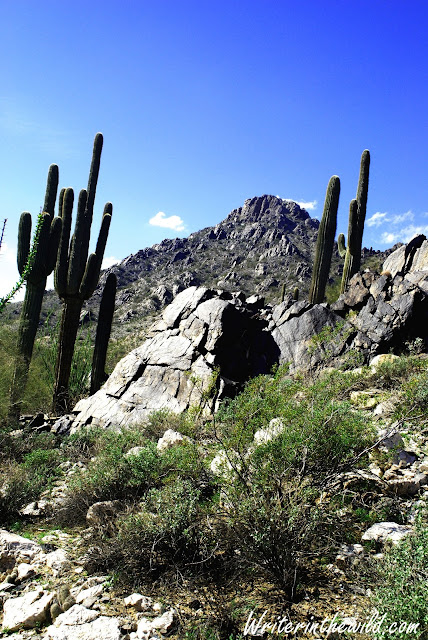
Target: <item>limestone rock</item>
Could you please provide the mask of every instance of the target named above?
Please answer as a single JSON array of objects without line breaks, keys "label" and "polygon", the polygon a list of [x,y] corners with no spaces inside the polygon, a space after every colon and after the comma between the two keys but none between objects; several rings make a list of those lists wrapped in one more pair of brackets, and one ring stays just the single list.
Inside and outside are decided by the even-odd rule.
[{"label": "limestone rock", "polygon": [[46,633],[45,640],[121,640],[123,637],[121,633],[119,620],[115,617],[99,616],[99,613],[85,608],[79,605],[75,605],[65,613],[58,616],[53,624],[47,628]]},{"label": "limestone rock", "polygon": [[283,421],[279,418],[273,418],[266,429],[261,429],[255,432],[254,437],[254,442],[256,446],[263,444],[273,439],[279,435],[284,431],[285,427]]},{"label": "limestone rock", "polygon": [[383,543],[389,541],[395,544],[412,531],[412,527],[406,525],[402,525],[392,522],[383,522],[372,525],[363,535],[361,540],[366,541],[371,541]]},{"label": "limestone rock", "polygon": [[54,593],[46,593],[42,588],[29,592],[20,597],[14,598],[9,598],[4,604],[4,613],[2,627],[11,631],[15,631],[21,628],[29,629],[34,628],[37,624],[42,623],[46,620],[47,614],[51,603],[54,597]]},{"label": "limestone rock", "polygon": [[51,552],[46,555],[46,564],[52,571],[55,576],[59,576],[71,568],[71,564],[66,553],[63,549],[58,549]]},{"label": "limestone rock", "polygon": [[22,537],[16,534],[0,529],[0,569],[12,568],[18,561],[26,562],[31,561],[38,555],[42,553],[42,549],[40,545],[33,541]]},{"label": "limestone rock", "polygon": [[126,607],[132,607],[139,612],[146,611],[152,608],[153,600],[149,597],[147,597],[137,593],[134,593],[124,599],[124,603]]},{"label": "limestone rock", "polygon": [[268,373],[278,358],[278,348],[269,333],[264,331],[267,323],[260,320],[255,310],[245,306],[241,299],[228,294],[215,292],[206,288],[193,286],[181,292],[164,311],[161,320],[153,326],[149,336],[144,343],[121,360],[101,390],[89,398],[80,401],[73,410],[76,415],[72,431],[84,424],[120,427],[143,423],[154,410],[165,408],[178,413],[201,402],[203,393],[213,385],[214,371],[219,367],[220,375],[214,390],[214,396],[205,409],[212,412],[217,399],[226,394],[229,388],[234,392],[247,379],[259,373]]},{"label": "limestone rock", "polygon": [[388,256],[383,265],[383,271],[390,272],[393,278],[397,273],[402,274],[414,271],[419,271],[428,270],[428,242],[423,234],[414,238],[406,245],[401,246],[394,252]]}]

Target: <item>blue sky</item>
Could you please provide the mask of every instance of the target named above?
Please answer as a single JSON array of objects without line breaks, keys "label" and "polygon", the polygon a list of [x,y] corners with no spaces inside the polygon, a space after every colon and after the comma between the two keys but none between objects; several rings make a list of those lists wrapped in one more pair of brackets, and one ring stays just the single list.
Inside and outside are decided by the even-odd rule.
[{"label": "blue sky", "polygon": [[320,217],[328,178],[337,173],[342,182],[337,229],[346,233],[349,202],[355,195],[361,152],[370,148],[372,159],[364,245],[382,249],[410,238],[417,231],[428,233],[428,63],[427,46],[428,4],[425,0],[232,0],[111,0],[83,2],[79,0],[0,0],[0,221],[7,217],[6,242],[0,254],[0,296],[18,279],[15,265],[17,228],[20,213],[26,209],[36,216],[43,202],[47,169],[52,162],[59,164],[60,186],[73,186],[77,192],[86,185],[94,134],[103,131],[104,144],[92,237],[95,243],[104,202],[111,201],[115,209],[105,256],[110,260],[123,258],[166,237],[183,236],[207,226],[215,225],[247,198],[265,193],[308,203],[309,214]]}]

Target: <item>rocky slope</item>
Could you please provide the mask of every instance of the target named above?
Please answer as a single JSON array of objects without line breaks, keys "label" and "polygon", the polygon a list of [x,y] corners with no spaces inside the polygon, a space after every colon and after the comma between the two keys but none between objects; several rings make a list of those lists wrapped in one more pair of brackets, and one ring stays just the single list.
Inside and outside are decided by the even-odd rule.
[{"label": "rocky slope", "polygon": [[[193,233],[186,238],[166,239],[159,244],[141,250],[108,269],[102,274],[99,287],[84,308],[83,317],[88,321],[97,317],[102,288],[109,272],[114,272],[119,280],[113,330],[113,336],[148,327],[154,315],[171,302],[177,293],[190,286],[202,286],[232,292],[242,291],[245,296],[262,295],[268,302],[279,303],[283,284],[289,293],[296,285],[304,298],[309,289],[312,272],[312,266],[319,221],[313,218],[295,202],[268,195],[246,199],[242,207],[234,210],[220,223]],[[55,322],[59,308],[59,302],[55,292],[47,292],[43,305],[41,323],[51,314],[51,322]],[[374,261],[376,269],[391,250],[385,252],[363,249],[363,265]],[[341,276],[343,264],[335,249],[330,274],[330,283]],[[17,318],[20,311],[20,303],[8,307],[9,318]]]},{"label": "rocky slope", "polygon": [[199,402],[210,387],[212,394],[208,408],[214,409],[218,400],[233,395],[242,388],[243,383],[256,375],[269,373],[273,365],[288,363],[291,372],[301,369],[315,369],[328,364],[348,369],[367,363],[371,357],[393,350],[401,352],[406,341],[420,340],[426,347],[428,343],[428,242],[424,236],[419,236],[405,247],[400,248],[387,259],[389,271],[380,276],[371,271],[355,274],[348,290],[333,305],[311,304],[304,300],[295,302],[290,294],[279,304],[272,307],[257,296],[249,297],[192,286],[179,293],[171,304],[164,309],[161,320],[152,326],[146,340],[119,362],[104,386],[93,396],[83,399],[76,405],[74,426],[89,425],[122,427],[143,423],[153,411],[165,408],[180,413]]},{"label": "rocky slope", "polygon": [[[307,293],[310,283],[314,250],[319,223],[295,202],[268,195],[247,199],[243,206],[234,210],[218,225],[200,230],[183,239],[165,240],[161,243],[131,255],[107,271],[102,279],[102,283],[108,272],[113,271],[118,277],[118,309],[116,321],[128,321],[150,311],[156,311],[168,304],[177,293],[190,286],[202,286],[216,288],[231,292],[241,291],[247,296],[255,294],[264,296],[267,301],[279,302],[283,283],[289,292],[296,285],[303,296]],[[342,274],[343,262],[335,251],[331,272],[331,280]],[[385,255],[375,251],[363,249],[363,258],[376,257],[381,261]]]}]

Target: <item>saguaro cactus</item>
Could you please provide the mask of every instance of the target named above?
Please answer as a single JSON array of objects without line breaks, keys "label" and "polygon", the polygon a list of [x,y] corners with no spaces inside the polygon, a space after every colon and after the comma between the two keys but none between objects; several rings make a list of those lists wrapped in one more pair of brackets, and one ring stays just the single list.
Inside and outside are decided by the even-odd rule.
[{"label": "saguaro cactus", "polygon": [[358,254],[361,255],[361,246],[358,241],[359,240],[358,219],[358,201],[354,198],[350,204],[349,220],[348,225],[348,245],[346,251],[345,260],[341,284],[341,288],[340,293],[345,292],[351,277],[356,273],[355,264],[358,260]]},{"label": "saguaro cactus", "polygon": [[106,380],[105,367],[108,344],[110,336],[115,304],[115,300],[117,283],[117,279],[115,273],[110,273],[107,278],[104,288],[100,305],[98,322],[92,363],[91,382],[91,395],[98,391],[102,383]]},{"label": "saguaro cactus", "polygon": [[315,304],[323,301],[330,268],[337,222],[337,213],[340,191],[340,180],[338,176],[333,176],[330,180],[327,189],[324,206],[323,214],[318,233],[312,279],[309,295],[309,301]]},{"label": "saguaro cactus", "polygon": [[298,301],[299,297],[299,289],[296,285],[293,290],[292,297],[294,301]]},{"label": "saguaro cactus", "polygon": [[54,218],[54,213],[58,182],[58,165],[51,165],[49,169],[43,212],[40,217],[38,230],[31,253],[31,260],[29,260],[31,231],[32,222],[30,213],[24,212],[21,216],[19,224],[17,261],[20,275],[25,277],[26,289],[20,320],[17,347],[17,353],[12,384],[10,402],[10,417],[17,417],[19,413],[19,401],[25,389],[36,335],[47,277],[53,270],[56,262],[62,224],[60,217]]},{"label": "saguaro cactus", "polygon": [[62,191],[60,197],[60,213],[63,223],[57,262],[55,270],[55,288],[59,296],[64,302],[60,331],[58,356],[56,366],[54,396],[54,409],[60,411],[67,411],[69,402],[68,387],[74,349],[83,302],[91,297],[98,283],[106,243],[112,214],[112,204],[108,202],[105,206],[100,230],[95,252],[88,256],[93,211],[103,140],[102,134],[98,133],[95,137],[87,191],[83,189],[79,195],[75,230],[70,242],[71,221],[74,198],[73,189]]},{"label": "saguaro cactus", "polygon": [[342,258],[345,258],[346,254],[345,238],[343,233],[338,234],[338,240],[337,240],[339,256]]},{"label": "saguaro cactus", "polygon": [[360,270],[361,262],[361,256],[362,242],[367,206],[369,179],[370,157],[370,153],[367,149],[363,151],[361,158],[359,180],[356,197],[358,204],[357,226],[358,236],[357,234],[358,249],[356,246],[356,252],[350,277]]}]

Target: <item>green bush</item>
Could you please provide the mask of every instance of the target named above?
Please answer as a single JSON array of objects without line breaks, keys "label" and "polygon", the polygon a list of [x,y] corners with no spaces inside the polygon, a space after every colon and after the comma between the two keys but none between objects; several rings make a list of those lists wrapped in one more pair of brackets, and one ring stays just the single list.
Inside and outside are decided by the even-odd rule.
[{"label": "green bush", "polygon": [[200,493],[189,480],[177,479],[174,483],[158,489],[151,489],[140,503],[137,510],[119,521],[116,544],[122,561],[122,566],[128,575],[136,577],[143,571],[151,571],[155,575],[162,571],[170,571],[178,566],[181,570],[190,564],[201,564],[210,555],[208,529],[204,525],[203,511],[200,504]]},{"label": "green bush", "polygon": [[406,537],[398,544],[390,549],[375,569],[375,580],[376,586],[374,590],[373,603],[379,611],[380,617],[386,615],[385,621],[382,625],[380,633],[376,637],[382,640],[387,639],[402,638],[404,634],[390,628],[390,623],[420,623],[417,633],[410,636],[422,639],[428,639],[428,604],[427,595],[428,573],[428,532],[427,523],[420,518],[416,525],[414,533]]}]

